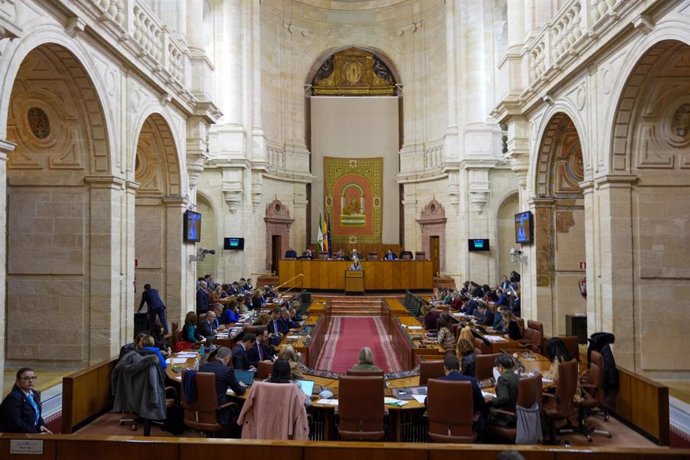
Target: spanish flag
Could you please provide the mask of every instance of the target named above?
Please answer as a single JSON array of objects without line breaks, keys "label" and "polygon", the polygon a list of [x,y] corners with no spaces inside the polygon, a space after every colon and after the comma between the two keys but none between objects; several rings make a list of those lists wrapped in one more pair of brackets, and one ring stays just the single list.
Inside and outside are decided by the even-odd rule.
[{"label": "spanish flag", "polygon": [[323,238],[322,251],[324,252],[328,252],[329,250],[329,244],[328,219],[328,215],[327,213],[325,219],[322,224],[322,228],[320,230],[321,235],[322,233]]}]

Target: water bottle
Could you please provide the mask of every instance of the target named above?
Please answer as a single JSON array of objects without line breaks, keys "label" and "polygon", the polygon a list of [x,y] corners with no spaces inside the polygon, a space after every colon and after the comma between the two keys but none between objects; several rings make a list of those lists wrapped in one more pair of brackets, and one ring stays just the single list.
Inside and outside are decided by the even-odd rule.
[{"label": "water bottle", "polygon": [[202,343],[199,349],[199,357],[198,362],[199,362],[201,366],[204,362],[205,348],[203,344]]}]

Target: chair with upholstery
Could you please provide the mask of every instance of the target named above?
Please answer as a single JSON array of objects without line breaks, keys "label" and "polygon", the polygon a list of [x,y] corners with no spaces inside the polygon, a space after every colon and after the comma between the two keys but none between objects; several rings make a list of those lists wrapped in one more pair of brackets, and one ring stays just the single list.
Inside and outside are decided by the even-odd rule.
[{"label": "chair with upholstery", "polygon": [[425,361],[420,361],[420,368],[419,385],[427,385],[428,380],[444,376],[445,375],[444,366],[444,362],[441,360],[433,360]]},{"label": "chair with upholstery", "polygon": [[[528,327],[526,327],[523,333],[523,339],[518,342],[518,347],[528,349],[533,352],[541,354],[543,349],[543,324],[533,321],[528,321]],[[536,327],[529,327],[530,323]]]},{"label": "chair with upholstery", "polygon": [[[517,405],[523,408],[530,408],[536,403],[541,409],[542,403],[542,376],[538,374],[530,377],[520,379],[519,383],[518,398]],[[517,427],[501,426],[492,424],[488,426],[489,432],[494,435],[510,441],[515,442],[517,435]],[[516,413],[500,409],[493,409],[493,411],[505,413],[516,417]]]},{"label": "chair with upholstery", "polygon": [[490,348],[481,338],[475,337],[474,340],[475,353],[478,354],[489,354],[490,352]]},{"label": "chair with upholstery", "polygon": [[495,360],[501,353],[494,353],[492,354],[483,354],[475,356],[475,377],[478,381],[482,381],[493,377],[493,372]]},{"label": "chair with upholstery", "polygon": [[370,261],[375,261],[379,260],[378,253],[376,252],[369,252],[367,255],[367,260]]},{"label": "chair with upholstery", "polygon": [[271,361],[259,361],[257,365],[257,371],[255,375],[256,379],[264,380],[269,378],[272,372],[273,364]]},{"label": "chair with upholstery", "polygon": [[573,400],[577,388],[578,370],[577,361],[572,360],[558,365],[558,373],[559,377],[555,394],[544,393],[544,402],[543,406],[544,414],[549,430],[549,441],[552,445],[557,443],[557,429],[555,425],[557,421],[568,419],[574,411]]},{"label": "chair with upholstery", "polygon": [[[186,426],[211,436],[226,429],[218,422],[218,412],[232,406],[239,407],[233,402],[229,402],[219,406],[216,395],[215,386],[215,373],[197,372],[195,378],[197,393],[196,400],[189,402],[183,385],[181,385],[182,391],[182,397],[181,399],[184,412],[183,420]],[[182,376],[183,382],[185,371],[183,370]]]},{"label": "chair with upholstery", "polygon": [[318,257],[319,260],[328,260],[329,256],[329,253],[327,252],[319,252]]},{"label": "chair with upholstery", "polygon": [[472,387],[470,382],[464,381],[452,381],[436,379],[430,379],[428,383],[427,396],[427,412],[429,428],[428,433],[431,442],[456,443],[473,443],[476,439],[476,434],[473,429],[473,423],[474,413]]},{"label": "chair with upholstery", "polygon": [[586,418],[594,409],[602,409],[602,413],[604,420],[608,420],[608,414],[603,397],[603,366],[601,354],[595,351],[591,351],[590,356],[591,361],[588,369],[584,376],[581,384],[582,394],[582,399],[575,402],[575,406],[578,410],[578,427],[572,431],[581,434],[586,437],[588,441],[592,442],[591,434],[600,434],[612,439],[612,435],[609,431],[596,429],[586,424]]},{"label": "chair with upholstery", "polygon": [[411,251],[402,251],[400,255],[400,259],[403,260],[412,260],[413,256]]},{"label": "chair with upholstery", "polygon": [[424,251],[415,251],[415,260],[426,260],[426,256]]},{"label": "chair with upholstery", "polygon": [[192,342],[182,340],[182,333],[178,322],[172,322],[171,327],[171,339],[172,345],[171,349],[175,352],[179,352],[183,350],[191,349],[194,345]]},{"label": "chair with upholstery", "polygon": [[580,362],[579,349],[579,340],[578,336],[558,336],[564,343],[567,349],[571,355],[576,361]]},{"label": "chair with upholstery", "polygon": [[338,430],[341,439],[352,440],[366,440],[370,441],[381,440],[384,436],[384,417],[385,409],[383,400],[384,396],[384,382],[382,376],[345,376],[341,375],[339,379],[338,398],[338,411],[339,415]]},{"label": "chair with upholstery", "polygon": [[352,376],[383,376],[384,374],[382,369],[348,369],[346,374]]}]

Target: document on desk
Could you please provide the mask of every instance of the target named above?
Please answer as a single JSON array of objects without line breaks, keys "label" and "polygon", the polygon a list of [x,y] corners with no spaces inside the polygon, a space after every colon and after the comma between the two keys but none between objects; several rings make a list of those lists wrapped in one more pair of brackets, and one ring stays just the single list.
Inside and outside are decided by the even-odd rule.
[{"label": "document on desk", "polygon": [[507,341],[504,337],[498,336],[488,335],[486,335],[482,337],[489,341],[495,343],[505,342]]},{"label": "document on desk", "polygon": [[421,326],[410,325],[409,327],[408,325],[408,329],[413,330],[420,330],[424,328]]},{"label": "document on desk", "polygon": [[320,405],[337,406],[338,404],[338,400],[336,399],[319,399],[319,400],[315,402]]},{"label": "document on desk", "polygon": [[401,407],[407,404],[408,402],[409,401],[400,400],[396,398],[388,397],[384,397],[384,403],[388,405],[396,406],[397,407]]},{"label": "document on desk", "polygon": [[487,397],[491,398],[495,398],[496,395],[494,393],[483,391],[481,391],[483,397],[486,399]]},{"label": "document on desk", "polygon": [[169,364],[181,364],[186,363],[186,362],[188,358],[184,357],[174,357],[174,358],[167,360]]},{"label": "document on desk", "polygon": [[413,397],[418,403],[423,404],[425,403],[427,396],[425,395],[420,395],[414,394]]},{"label": "document on desk", "polygon": [[177,353],[175,357],[178,358],[184,358],[185,360],[189,358],[194,358],[198,356],[200,354],[196,352],[179,352],[181,353]]}]

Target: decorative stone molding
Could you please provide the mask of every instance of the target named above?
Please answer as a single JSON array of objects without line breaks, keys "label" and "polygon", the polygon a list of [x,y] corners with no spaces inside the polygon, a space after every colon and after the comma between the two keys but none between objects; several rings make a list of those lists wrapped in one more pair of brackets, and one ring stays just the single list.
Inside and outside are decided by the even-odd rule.
[{"label": "decorative stone molding", "polygon": [[224,200],[228,207],[230,213],[233,214],[238,210],[241,204],[243,191],[242,190],[242,184],[238,182],[232,182],[230,183],[224,183],[222,191]]},{"label": "decorative stone molding", "polygon": [[84,176],[84,183],[88,184],[92,188],[103,188],[101,189],[110,188],[116,190],[124,190],[128,181],[123,178],[117,176],[107,175],[102,176]]},{"label": "decorative stone molding", "polygon": [[8,38],[12,39],[20,37],[22,33],[22,29],[13,23],[16,19],[16,11],[15,0],[0,0],[0,39]]},{"label": "decorative stone molding", "polygon": [[81,18],[78,17],[68,18],[65,28],[65,32],[71,37],[74,38],[80,33],[84,31],[86,26],[86,22]]},{"label": "decorative stone molding", "polygon": [[260,174],[256,174],[253,181],[252,186],[252,203],[255,211],[258,207],[262,203],[263,199],[263,185],[261,181],[261,177]]},{"label": "decorative stone molding", "polygon": [[277,249],[279,255],[282,256],[290,243],[290,230],[291,226],[294,221],[290,216],[289,208],[276,198],[266,206],[266,210],[264,220],[266,224],[266,269],[271,270],[274,236],[280,236],[281,247]]},{"label": "decorative stone molding", "polygon": [[435,236],[439,237],[439,252],[440,256],[439,265],[441,271],[445,270],[445,264],[446,224],[447,220],[444,207],[434,198],[426,205],[422,209],[420,218],[416,220],[420,225],[422,237],[422,249],[426,254],[427,259],[431,257],[431,249],[429,243],[430,237]]}]

